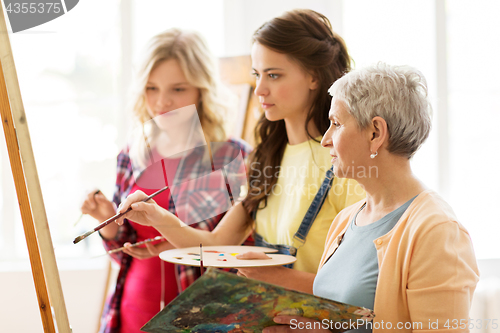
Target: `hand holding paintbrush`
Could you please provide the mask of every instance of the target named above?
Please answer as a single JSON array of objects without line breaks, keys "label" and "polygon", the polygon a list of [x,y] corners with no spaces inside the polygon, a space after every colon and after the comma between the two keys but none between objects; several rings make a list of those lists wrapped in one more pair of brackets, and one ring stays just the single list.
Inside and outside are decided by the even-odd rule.
[{"label": "hand holding paintbrush", "polygon": [[116,206],[99,190],[89,192],[86,196],[81,206],[81,213],[88,215],[101,222],[116,214]]},{"label": "hand holding paintbrush", "polygon": [[131,244],[107,251],[107,252],[101,255],[96,256],[96,257],[100,257],[109,254],[111,254],[123,251],[130,248],[134,248],[143,245],[166,239],[162,236],[157,236],[153,238],[149,238],[142,241]]},{"label": "hand holding paintbrush", "polygon": [[[101,229],[112,222],[113,222],[118,219],[132,210],[131,206],[128,209],[121,213],[117,214],[106,220],[93,229],[87,232],[86,233],[75,238],[73,242],[75,244],[79,242],[87,237],[96,231],[100,230]],[[155,196],[168,189],[168,186],[165,186],[165,187],[143,199],[142,202],[145,202],[149,200]]]},{"label": "hand holding paintbrush", "polygon": [[[76,226],[81,220],[83,216],[83,215],[88,214],[95,218],[99,218],[95,215],[104,209],[104,206],[99,204],[96,199],[96,195],[97,195],[101,192],[98,188],[97,190],[93,191],[89,194],[87,196],[81,207],[81,214],[74,224],[73,226]],[[111,203],[110,201],[111,207],[112,208],[113,208]],[[104,198],[106,201],[108,200]]]}]

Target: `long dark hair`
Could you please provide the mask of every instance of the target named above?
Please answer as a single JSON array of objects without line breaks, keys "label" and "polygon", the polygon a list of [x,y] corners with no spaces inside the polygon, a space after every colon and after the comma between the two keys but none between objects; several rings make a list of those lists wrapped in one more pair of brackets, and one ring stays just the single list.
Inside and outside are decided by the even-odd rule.
[{"label": "long dark hair", "polygon": [[[313,102],[307,115],[307,119],[304,125],[308,136],[314,140],[308,129],[308,125],[311,120],[321,134],[329,128],[328,112],[331,102],[331,98],[327,91],[333,82],[350,70],[351,60],[343,39],[332,31],[331,24],[327,17],[312,10],[303,9],[290,11],[263,24],[253,35],[253,41],[271,49],[276,52],[288,55],[297,61],[308,72],[317,78],[319,85]],[[279,168],[287,143],[286,129],[284,120],[270,121],[262,113],[255,130],[255,140],[257,144],[255,149],[249,158],[250,168],[248,177],[249,187],[248,196],[243,200],[243,205],[250,214],[259,207],[259,203],[264,199],[264,207],[267,206],[267,198],[277,181]],[[272,170],[271,176],[262,170]]]}]

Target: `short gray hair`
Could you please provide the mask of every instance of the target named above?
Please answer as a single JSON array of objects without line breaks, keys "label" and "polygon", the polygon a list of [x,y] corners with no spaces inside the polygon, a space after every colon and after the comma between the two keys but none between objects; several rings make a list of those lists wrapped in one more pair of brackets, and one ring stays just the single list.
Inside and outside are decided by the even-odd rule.
[{"label": "short gray hair", "polygon": [[411,158],[427,138],[431,128],[431,107],[428,100],[427,85],[425,78],[421,72],[414,68],[407,66],[393,66],[381,63],[372,66],[352,71],[338,80],[330,87],[329,92],[334,100],[340,101],[346,104],[348,111],[356,120],[360,128],[366,128],[374,117],[379,116],[386,121],[389,133],[389,140],[388,151],[395,154]]}]

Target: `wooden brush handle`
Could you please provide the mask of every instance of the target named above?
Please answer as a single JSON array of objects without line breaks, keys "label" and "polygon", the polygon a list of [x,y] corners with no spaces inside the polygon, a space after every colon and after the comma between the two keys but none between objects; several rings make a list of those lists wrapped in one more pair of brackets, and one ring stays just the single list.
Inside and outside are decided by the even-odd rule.
[{"label": "wooden brush handle", "polygon": [[[97,231],[119,218],[131,211],[132,209],[130,206],[126,211],[113,216],[103,222],[92,230]],[[145,202],[149,200],[155,196],[168,189],[168,186],[165,186],[165,187],[155,192],[142,200],[141,202]]]}]

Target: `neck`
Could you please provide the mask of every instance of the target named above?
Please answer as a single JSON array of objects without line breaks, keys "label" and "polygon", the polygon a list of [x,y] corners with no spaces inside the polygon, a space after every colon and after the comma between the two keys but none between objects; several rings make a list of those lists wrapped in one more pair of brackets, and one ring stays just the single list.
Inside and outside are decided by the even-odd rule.
[{"label": "neck", "polygon": [[[425,190],[425,186],[416,178],[412,172],[409,160],[403,157],[395,156],[392,154],[385,152],[376,157],[380,159],[376,163],[376,176],[373,172],[371,176],[357,180],[365,189],[367,196],[366,200],[367,204],[364,210],[364,215],[372,215],[371,221],[374,221],[399,207],[406,202],[420,193]],[[382,154],[386,158],[380,158]]]},{"label": "neck", "polygon": [[[301,117],[300,119],[294,118],[296,119],[290,119],[288,118],[284,119],[285,123],[288,140],[289,145],[296,145],[307,141],[311,138],[308,135],[304,124],[306,120],[306,117]],[[307,128],[312,137],[315,138],[321,135],[320,131],[316,127],[312,120],[308,124]]]},{"label": "neck", "polygon": [[204,140],[203,134],[201,134],[195,131],[191,132],[187,129],[177,131],[171,130],[167,133],[162,131],[156,139],[154,145],[159,154],[165,157],[174,156],[184,152],[185,154],[193,148],[199,145],[198,143]]}]

